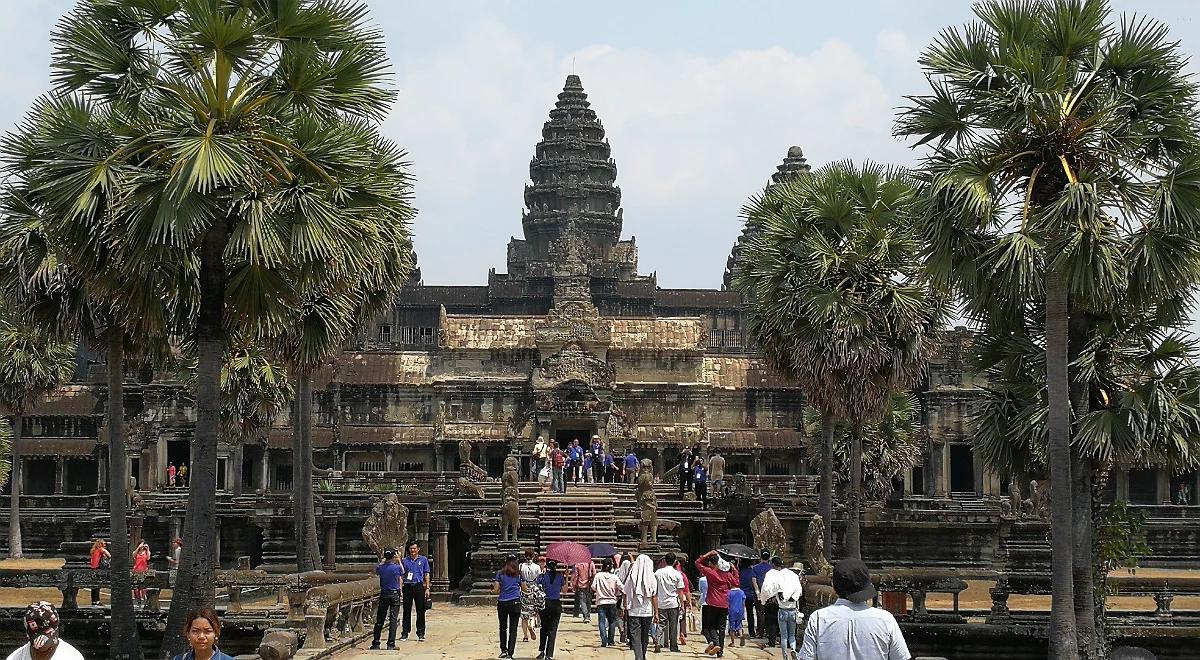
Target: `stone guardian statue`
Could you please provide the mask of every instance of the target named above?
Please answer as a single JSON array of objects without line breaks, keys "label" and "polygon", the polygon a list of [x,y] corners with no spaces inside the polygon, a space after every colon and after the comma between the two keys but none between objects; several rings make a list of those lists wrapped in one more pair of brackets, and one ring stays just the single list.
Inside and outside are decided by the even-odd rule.
[{"label": "stone guardian statue", "polygon": [[657,543],[657,499],[654,489],[653,464],[651,460],[647,458],[642,460],[636,486],[636,494],[639,513],[639,525],[641,532],[641,540],[643,544]]},{"label": "stone guardian statue", "polygon": [[805,555],[810,569],[817,575],[832,575],[833,568],[825,554],[824,541],[824,532],[825,524],[820,514],[814,514],[810,521],[807,532],[805,547]]},{"label": "stone guardian statue", "polygon": [[750,526],[756,548],[769,550],[772,555],[783,557],[789,553],[790,545],[786,530],[772,509],[768,508],[755,516],[751,521]]}]

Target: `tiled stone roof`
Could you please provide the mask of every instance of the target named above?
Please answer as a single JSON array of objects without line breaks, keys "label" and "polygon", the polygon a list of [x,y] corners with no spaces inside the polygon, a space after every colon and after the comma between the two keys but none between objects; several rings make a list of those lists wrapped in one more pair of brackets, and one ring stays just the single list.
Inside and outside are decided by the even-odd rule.
[{"label": "tiled stone roof", "polygon": [[77,415],[81,416],[103,414],[104,410],[100,401],[90,386],[67,385],[59,389],[37,405],[31,414],[42,415],[59,415],[68,416]]},{"label": "tiled stone roof", "polygon": [[431,382],[428,371],[431,356],[426,352],[412,352],[395,353],[345,353],[339,375],[340,382],[351,384],[423,384]]},{"label": "tiled stone roof", "polygon": [[753,387],[776,388],[793,386],[768,367],[763,359],[740,356],[704,356],[702,382],[723,388],[742,388]]},{"label": "tiled stone roof", "polygon": [[638,318],[634,319],[613,319],[612,324],[612,342],[609,348],[617,350],[702,350],[707,336],[706,330],[700,318]]},{"label": "tiled stone roof", "polygon": [[[274,427],[270,429],[268,436],[268,447],[276,449],[292,449],[293,435],[292,427]],[[320,427],[314,426],[311,431],[313,448],[328,448],[333,442],[333,429],[329,427]]]},{"label": "tiled stone roof", "polygon": [[97,444],[96,439],[84,438],[26,438],[21,440],[21,454],[26,457],[35,456],[59,456],[77,458],[83,458],[94,457]]},{"label": "tiled stone roof", "polygon": [[534,332],[537,324],[541,321],[541,317],[465,316],[447,316],[441,329],[443,333],[442,347],[449,349],[507,350],[535,347]]},{"label": "tiled stone roof", "polygon": [[508,423],[470,422],[456,422],[448,421],[445,425],[445,439],[459,439],[466,438],[474,441],[481,440],[506,440],[508,435]]},{"label": "tiled stone roof", "polygon": [[[444,339],[442,346],[449,349],[504,350],[535,348],[535,330],[544,320],[540,317],[468,316],[447,316],[443,326]],[[707,333],[701,318],[626,318],[601,321],[611,324],[611,350],[642,350],[693,351],[702,350]]]},{"label": "tiled stone roof", "polygon": [[349,445],[367,445],[412,444],[427,445],[434,437],[434,425],[380,426],[343,425],[340,430],[340,442]]},{"label": "tiled stone roof", "polygon": [[782,449],[793,449],[805,446],[805,436],[801,431],[788,429],[735,429],[733,430],[710,430],[709,435],[710,447],[725,450]]}]

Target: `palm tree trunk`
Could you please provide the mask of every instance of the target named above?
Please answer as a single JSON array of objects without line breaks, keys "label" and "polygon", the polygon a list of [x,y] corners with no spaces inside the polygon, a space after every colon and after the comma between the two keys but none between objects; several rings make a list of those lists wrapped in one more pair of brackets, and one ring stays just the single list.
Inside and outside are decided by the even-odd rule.
[{"label": "palm tree trunk", "polygon": [[1077,660],[1078,652],[1073,575],[1073,534],[1070,423],[1071,406],[1068,373],[1068,326],[1067,291],[1062,274],[1055,269],[1048,269],[1046,276],[1046,373],[1048,404],[1048,459],[1050,471],[1051,511],[1052,545],[1052,604],[1049,635],[1049,659],[1054,660]]},{"label": "palm tree trunk", "polygon": [[110,655],[115,660],[141,660],[143,656],[135,617],[131,589],[131,576],[130,545],[127,516],[126,483],[127,479],[124,432],[123,381],[123,339],[120,330],[111,330],[107,336],[106,359],[108,367],[107,419],[109,468],[109,492],[111,547],[110,571],[111,597]]},{"label": "palm tree trunk", "polygon": [[184,528],[184,544],[160,655],[169,659],[183,651],[182,627],[188,611],[213,604],[215,595],[214,543],[216,536],[216,470],[220,404],[220,373],[225,343],[223,319],[226,278],[223,256],[228,239],[227,222],[218,221],[206,232],[201,249],[199,315],[196,332],[198,351],[195,436],[192,444],[187,515]]},{"label": "palm tree trunk", "polygon": [[1094,566],[1092,548],[1093,542],[1092,509],[1093,464],[1090,459],[1075,454],[1072,459],[1072,514],[1074,518],[1073,533],[1073,574],[1076,621],[1081,658],[1095,660],[1097,635],[1095,598],[1093,576]]},{"label": "palm tree trunk", "polygon": [[14,414],[12,422],[12,464],[10,470],[11,493],[10,498],[9,533],[9,557],[14,559],[23,557],[20,521],[20,498],[22,478],[21,461],[21,443],[23,419],[23,414]]},{"label": "palm tree trunk", "polygon": [[841,555],[845,558],[861,558],[861,516],[863,455],[862,434],[861,425],[855,424],[851,430],[851,472],[848,492],[847,515],[845,539],[845,547]]},{"label": "palm tree trunk", "polygon": [[827,558],[833,556],[832,536],[833,490],[834,455],[833,446],[836,429],[836,423],[830,414],[822,413],[822,458],[818,510],[824,522],[824,547]]},{"label": "palm tree trunk", "polygon": [[296,376],[297,384],[297,396],[293,426],[293,513],[297,547],[297,572],[316,570],[321,567],[315,520],[315,508],[312,481],[313,475],[311,434],[312,412],[312,397],[311,374],[301,373]]}]

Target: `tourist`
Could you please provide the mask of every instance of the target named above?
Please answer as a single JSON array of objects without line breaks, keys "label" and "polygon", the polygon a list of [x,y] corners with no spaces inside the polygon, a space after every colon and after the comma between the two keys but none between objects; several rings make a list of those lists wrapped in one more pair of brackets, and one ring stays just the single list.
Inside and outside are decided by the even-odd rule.
[{"label": "tourist", "polygon": [[[96,539],[92,545],[89,554],[89,567],[97,570],[110,568],[111,564],[111,555],[106,546],[106,542],[102,539]],[[94,607],[101,607],[101,590],[98,586],[91,588],[91,605]]]},{"label": "tourist", "polygon": [[708,580],[703,610],[702,629],[709,646],[705,650],[706,654],[722,657],[725,644],[725,629],[729,612],[729,591],[738,586],[739,578],[734,566],[724,558],[719,556],[716,550],[712,550],[696,559],[695,567]]},{"label": "tourist", "polygon": [[677,558],[674,553],[668,552],[663,558],[663,566],[655,572],[655,578],[657,582],[657,601],[660,623],[663,627],[662,637],[671,652],[679,652],[679,628],[681,600],[686,598],[686,581],[683,575],[676,569]]},{"label": "tourist", "polygon": [[178,571],[180,566],[182,547],[182,540],[178,537],[173,539],[172,544],[172,548],[168,556],[169,580],[169,586],[174,587],[176,583]]},{"label": "tourist", "polygon": [[136,585],[132,592],[139,607],[144,607],[146,599],[146,588],[143,586],[149,569],[149,563],[151,556],[151,551],[146,541],[142,540],[137,547],[133,555],[133,560],[132,571],[134,575]]},{"label": "tourist", "polygon": [[533,480],[537,480],[545,464],[548,449],[544,436],[538,436],[531,452],[530,463],[530,470]]},{"label": "tourist", "polygon": [[545,596],[540,614],[542,637],[539,644],[538,660],[552,660],[554,652],[557,631],[562,613],[561,592],[565,581],[563,575],[558,572],[558,561],[552,559],[547,562],[545,571],[537,580],[537,585],[543,592]]},{"label": "tourist", "polygon": [[566,453],[559,448],[556,441],[551,441],[550,446],[550,460],[552,468],[552,484],[551,488],[552,492],[561,493],[566,493],[566,488],[564,474],[564,470],[566,463]]},{"label": "tourist", "polygon": [[1184,483],[1180,483],[1177,493],[1176,502],[1177,505],[1189,505],[1191,498],[1191,490],[1188,484]]},{"label": "tourist", "polygon": [[53,605],[46,601],[39,601],[29,605],[24,612],[24,630],[28,641],[9,655],[6,660],[83,660],[82,654],[73,646],[59,637],[60,620],[57,612]]},{"label": "tourist", "polygon": [[582,468],[584,451],[578,439],[574,439],[570,448],[568,457],[570,461],[570,476],[573,483],[579,483],[582,479]]},{"label": "tourist", "polygon": [[728,612],[728,627],[731,639],[731,644],[737,645],[740,639],[740,646],[744,647],[746,636],[743,625],[746,615],[746,608],[747,598],[745,592],[739,587],[735,587],[729,590],[728,599],[729,603]]},{"label": "tourist", "polygon": [[612,646],[615,640],[615,631],[617,620],[617,604],[621,594],[622,586],[614,572],[615,566],[613,559],[605,558],[602,563],[601,570],[596,575],[592,582],[591,589],[594,595],[598,614],[599,634],[602,647]]},{"label": "tourist", "polygon": [[678,466],[679,492],[679,497],[682,499],[692,486],[693,464],[693,457],[691,451],[685,447],[681,455]]},{"label": "tourist", "polygon": [[180,487],[187,487],[188,467],[186,463],[185,464],[181,464],[178,470],[178,478],[177,482]]},{"label": "tourist", "polygon": [[596,571],[593,561],[587,560],[578,563],[571,567],[571,575],[574,588],[575,617],[581,619],[590,625],[590,616],[592,594],[590,590],[591,584],[595,577]]},{"label": "tourist", "polygon": [[777,625],[783,660],[793,660],[797,651],[797,627],[803,596],[802,582],[799,575],[803,570],[803,565],[797,562],[792,568],[800,571],[783,569],[783,560],[777,556],[771,559],[771,570],[766,573],[760,589],[760,598],[772,602],[777,610]]},{"label": "tourist", "polygon": [[169,463],[168,467],[166,469],[167,483],[168,487],[174,488],[176,484],[176,480],[177,468],[173,463]]},{"label": "tourist", "polygon": [[639,460],[632,447],[628,451],[624,459],[624,472],[625,482],[631,484],[636,482],[639,464]]},{"label": "tourist", "polygon": [[652,623],[657,616],[658,607],[656,598],[658,589],[653,563],[649,555],[641,554],[632,561],[623,582],[624,603],[628,619],[627,628],[627,635],[633,650],[634,660],[645,660]]},{"label": "tourist", "polygon": [[698,597],[701,625],[700,630],[703,635],[703,622],[706,621],[705,614],[705,603],[707,598],[708,584],[707,578],[702,573],[698,579]]},{"label": "tourist", "polygon": [[697,498],[702,503],[702,510],[707,510],[708,500],[708,492],[707,485],[708,475],[706,467],[701,457],[696,457],[694,465],[693,476],[693,482]]},{"label": "tourist", "polygon": [[406,554],[401,563],[404,572],[402,589],[403,605],[403,621],[400,641],[407,641],[411,630],[411,616],[414,604],[416,608],[416,630],[418,641],[425,641],[426,626],[425,615],[430,598],[430,566],[428,558],[420,553],[420,547],[417,541],[409,541],[406,550]]},{"label": "tourist", "polygon": [[217,614],[212,608],[203,607],[188,614],[184,627],[184,634],[189,646],[188,652],[175,656],[174,660],[233,660],[232,657],[222,652],[216,645],[220,636],[221,624]]},{"label": "tourist", "polygon": [[724,497],[725,459],[718,453],[714,453],[710,458],[708,462],[708,477],[712,487],[712,492],[716,497]]},{"label": "tourist", "polygon": [[758,601],[754,581],[755,574],[754,569],[756,561],[748,559],[744,559],[739,562],[739,586],[745,597],[745,612],[746,632],[749,637],[756,638],[760,636],[760,632],[755,611]]},{"label": "tourist", "polygon": [[524,560],[520,566],[520,571],[522,582],[522,592],[520,602],[520,618],[523,636],[522,641],[526,642],[537,639],[535,623],[545,598],[544,591],[537,584],[537,580],[544,572],[543,567],[538,563],[532,550],[526,550]]},{"label": "tourist", "polygon": [[521,612],[521,596],[524,585],[515,554],[509,554],[501,571],[495,575],[494,593],[498,594],[497,609],[499,624],[500,659],[512,659],[515,652],[517,625]]},{"label": "tourist", "polygon": [[838,562],[834,569],[831,583],[838,598],[833,604],[814,611],[807,621],[799,654],[800,660],[825,660],[829,658],[854,658],[858,660],[907,660],[911,657],[900,629],[893,615],[886,610],[872,607],[870,602],[877,593],[866,565],[860,559],[848,558]]},{"label": "tourist", "polygon": [[610,450],[605,454],[604,462],[605,482],[612,483],[616,480],[617,470],[614,453]]},{"label": "tourist", "polygon": [[394,650],[396,642],[396,633],[401,600],[401,586],[404,569],[397,561],[397,551],[393,548],[385,548],[381,562],[375,568],[380,584],[380,593],[375,620],[371,649],[379,649],[383,627],[386,620],[389,629],[388,636],[387,649]]},{"label": "tourist", "polygon": [[688,576],[684,571],[681,562],[676,561],[674,565],[682,580],[682,589],[680,597],[680,603],[681,609],[680,614],[679,637],[679,644],[686,645],[686,638],[689,631],[689,623],[693,612],[692,599],[693,589]]},{"label": "tourist", "polygon": [[762,587],[766,576],[773,568],[770,550],[762,549],[760,556],[760,561],[752,567],[753,577],[753,588],[756,595],[758,606],[762,608],[758,618],[758,630],[761,636],[766,638],[768,648],[778,644],[779,636],[777,621],[778,606],[773,602],[769,603],[762,593]]},{"label": "tourist", "polygon": [[604,454],[602,441],[599,435],[593,435],[589,451],[593,472],[592,480],[596,483],[604,482]]}]

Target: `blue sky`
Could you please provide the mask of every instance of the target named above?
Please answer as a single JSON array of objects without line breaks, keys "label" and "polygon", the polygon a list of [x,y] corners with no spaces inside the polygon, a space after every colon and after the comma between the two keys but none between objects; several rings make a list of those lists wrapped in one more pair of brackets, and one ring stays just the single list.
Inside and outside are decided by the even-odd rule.
[{"label": "blue sky", "polygon": [[[415,238],[425,281],[431,284],[483,284],[489,267],[504,271],[506,242],[521,233],[522,188],[539,131],[567,73],[578,73],[611,139],[623,196],[625,236],[637,236],[642,273],[656,272],[661,287],[718,287],[730,247],[740,230],[739,209],[760,188],[791,145],[800,145],[813,165],[844,157],[910,164],[915,154],[889,136],[893,116],[904,95],[924,91],[915,57],[943,26],[968,21],[971,3],[885,0],[829,2],[610,1],[606,2],[409,2],[373,0],[372,16],[385,32],[399,96],[384,130],[408,150],[417,176]],[[0,129],[8,130],[48,83],[49,33],[56,19],[74,4],[69,0],[3,0],[0,29]],[[1200,53],[1200,35],[1191,1],[1114,1],[1115,12],[1139,11],[1167,22],[1187,53]]]}]

